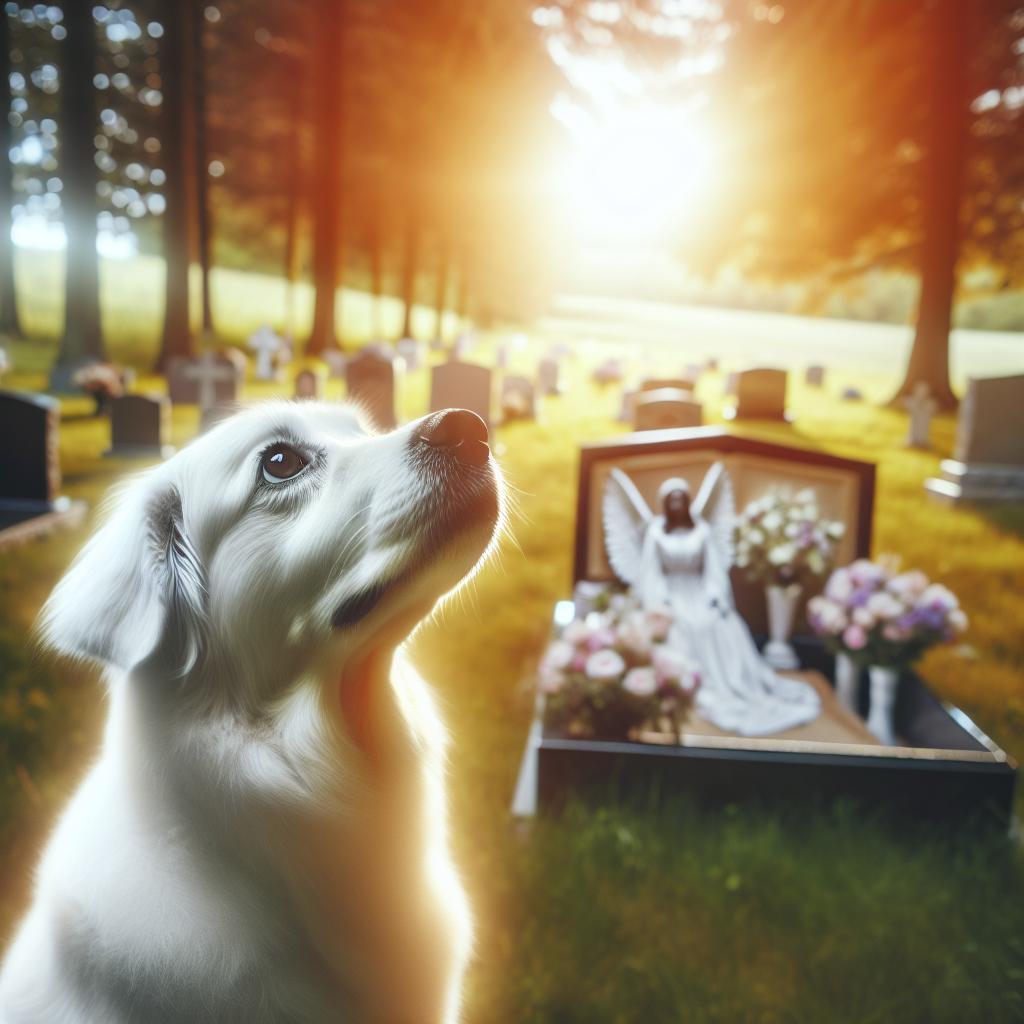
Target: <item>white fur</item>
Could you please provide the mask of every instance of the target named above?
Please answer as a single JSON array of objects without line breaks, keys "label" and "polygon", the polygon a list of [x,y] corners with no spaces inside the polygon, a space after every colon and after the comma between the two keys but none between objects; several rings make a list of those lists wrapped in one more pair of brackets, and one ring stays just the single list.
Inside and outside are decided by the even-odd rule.
[{"label": "white fur", "polygon": [[[493,464],[465,467],[441,453],[419,461],[421,422],[383,436],[367,436],[351,409],[323,404],[277,403],[252,408],[217,426],[167,462],[132,480],[52,595],[43,615],[43,635],[51,647],[105,663],[110,709],[101,753],[60,819],[40,865],[33,904],[5,959],[0,977],[0,1020],[5,1024],[119,1024],[123,1022],[358,1022],[368,1024],[438,1024],[455,1020],[470,937],[468,907],[448,852],[443,771],[444,734],[428,689],[395,649],[438,599],[474,570],[498,529],[501,484]],[[303,474],[281,485],[261,481],[260,454],[281,440],[315,456]],[[398,580],[369,614],[350,625],[332,626],[334,611],[367,585]],[[475,500],[480,504],[471,523],[463,513]]]}]

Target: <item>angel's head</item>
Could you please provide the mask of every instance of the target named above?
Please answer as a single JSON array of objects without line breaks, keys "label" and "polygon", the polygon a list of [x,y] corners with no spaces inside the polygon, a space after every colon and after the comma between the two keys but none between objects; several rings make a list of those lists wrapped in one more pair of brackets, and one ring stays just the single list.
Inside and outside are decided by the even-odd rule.
[{"label": "angel's head", "polygon": [[683,478],[673,477],[664,481],[659,488],[659,497],[667,527],[692,527],[693,523],[690,510],[691,502],[691,497],[689,485]]}]

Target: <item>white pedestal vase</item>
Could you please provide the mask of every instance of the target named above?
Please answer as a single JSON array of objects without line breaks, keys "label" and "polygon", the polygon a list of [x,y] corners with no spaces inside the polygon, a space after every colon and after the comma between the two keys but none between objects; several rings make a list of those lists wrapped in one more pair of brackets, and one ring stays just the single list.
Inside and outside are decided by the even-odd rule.
[{"label": "white pedestal vase", "polygon": [[835,658],[835,690],[837,698],[846,708],[855,714],[859,714],[858,697],[860,670],[858,665],[846,653],[838,653]]},{"label": "white pedestal vase", "polygon": [[900,676],[899,669],[883,666],[871,666],[869,670],[870,684],[870,700],[869,711],[866,723],[868,729],[883,745],[892,746],[897,745],[894,727],[894,708]]},{"label": "white pedestal vase", "polygon": [[790,584],[789,586],[769,585],[767,589],[767,599],[769,640],[764,649],[764,660],[775,670],[789,670],[799,668],[799,661],[789,641],[796,615],[797,606],[801,593],[800,584]]}]

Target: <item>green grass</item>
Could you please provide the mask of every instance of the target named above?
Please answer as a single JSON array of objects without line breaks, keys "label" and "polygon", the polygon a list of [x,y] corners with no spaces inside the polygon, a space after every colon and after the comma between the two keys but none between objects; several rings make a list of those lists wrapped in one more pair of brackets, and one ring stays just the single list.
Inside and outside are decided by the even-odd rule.
[{"label": "green grass", "polygon": [[[955,1022],[1024,1020],[1024,867],[1018,847],[1004,840],[959,846],[936,833],[898,833],[850,807],[815,816],[794,805],[785,816],[746,806],[699,811],[682,801],[660,809],[579,807],[526,829],[511,823],[507,811],[531,710],[530,673],[547,635],[552,602],[569,591],[578,443],[616,434],[617,389],[596,390],[576,363],[568,397],[544,400],[541,420],[500,429],[501,459],[522,507],[500,559],[414,639],[413,652],[439,690],[453,738],[453,837],[478,918],[478,955],[467,984],[468,1022],[541,1022]],[[937,453],[904,451],[905,416],[868,405],[847,405],[796,384],[792,398],[796,424],[746,428],[762,436],[879,462],[875,552],[895,551],[956,590],[973,620],[966,646],[931,653],[922,669],[941,694],[961,705],[1014,756],[1024,751],[1024,509],[949,509],[927,502],[921,484],[953,446],[953,418],[936,423]],[[25,905],[27,873],[48,828],[96,743],[103,709],[100,684],[93,673],[33,655],[27,636],[38,606],[85,535],[83,530],[0,555],[0,672],[6,683],[0,703],[0,841],[7,884],[0,899],[0,928],[5,934]],[[76,416],[86,405],[68,403],[61,441],[67,492],[94,501],[127,466],[99,458],[107,439],[103,423]],[[425,373],[405,379],[400,400],[407,417],[426,411]],[[880,397],[893,382],[864,374],[833,376],[829,394],[851,382]],[[710,377],[700,387],[712,422],[718,414],[722,377]],[[193,409],[175,410],[175,440],[182,443],[196,427]],[[521,351],[513,370],[528,367],[534,357]],[[271,393],[251,386],[247,398]]]}]

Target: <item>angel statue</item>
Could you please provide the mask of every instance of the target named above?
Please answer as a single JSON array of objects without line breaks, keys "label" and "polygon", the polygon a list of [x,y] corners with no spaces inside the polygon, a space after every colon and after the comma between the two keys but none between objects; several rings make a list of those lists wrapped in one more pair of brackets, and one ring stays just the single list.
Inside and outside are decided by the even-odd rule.
[{"label": "angel statue", "polygon": [[732,563],[735,508],[732,483],[722,463],[716,463],[707,473],[696,497],[691,501],[689,485],[680,477],[663,481],[658,494],[663,513],[655,516],[629,476],[614,467],[604,490],[603,511],[605,541],[610,564],[620,579],[632,587],[646,609],[667,609],[675,622],[667,642],[681,646],[699,663],[702,681],[695,706],[702,717],[724,730],[747,736],[772,734],[815,719],[820,710],[818,693],[809,685],[777,675],[760,656],[747,627],[735,609],[729,576]]}]

